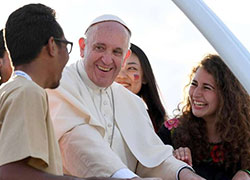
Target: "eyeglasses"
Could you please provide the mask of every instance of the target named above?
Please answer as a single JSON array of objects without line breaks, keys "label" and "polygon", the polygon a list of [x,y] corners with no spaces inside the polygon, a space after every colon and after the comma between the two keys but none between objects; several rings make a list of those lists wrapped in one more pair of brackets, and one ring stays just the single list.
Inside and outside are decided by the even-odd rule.
[{"label": "eyeglasses", "polygon": [[73,42],[72,42],[65,40],[57,38],[54,38],[55,41],[58,41],[66,44],[66,47],[69,55],[71,53],[73,45]]}]

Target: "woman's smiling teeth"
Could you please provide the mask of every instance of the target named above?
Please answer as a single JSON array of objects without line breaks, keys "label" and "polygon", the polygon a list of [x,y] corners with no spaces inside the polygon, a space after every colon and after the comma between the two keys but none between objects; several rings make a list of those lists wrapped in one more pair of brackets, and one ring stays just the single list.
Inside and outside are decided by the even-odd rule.
[{"label": "woman's smiling teeth", "polygon": [[106,72],[110,71],[112,68],[107,68],[97,65],[99,66],[97,66],[99,70]]},{"label": "woman's smiling teeth", "polygon": [[194,104],[197,106],[205,106],[206,104],[202,102],[194,101]]}]

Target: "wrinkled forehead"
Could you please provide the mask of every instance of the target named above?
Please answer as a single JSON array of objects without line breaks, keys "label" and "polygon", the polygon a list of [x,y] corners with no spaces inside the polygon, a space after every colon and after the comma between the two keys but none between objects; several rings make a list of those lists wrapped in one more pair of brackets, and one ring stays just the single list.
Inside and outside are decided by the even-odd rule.
[{"label": "wrinkled forehead", "polygon": [[107,44],[119,47],[128,49],[129,47],[130,41],[130,37],[129,33],[125,27],[120,24],[116,22],[103,22],[94,25],[90,27],[86,35],[87,42],[94,43],[100,43]]}]

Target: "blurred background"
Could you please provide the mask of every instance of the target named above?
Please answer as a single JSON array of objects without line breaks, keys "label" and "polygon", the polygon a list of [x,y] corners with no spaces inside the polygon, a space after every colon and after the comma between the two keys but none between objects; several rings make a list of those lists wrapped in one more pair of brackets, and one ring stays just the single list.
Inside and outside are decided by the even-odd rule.
[{"label": "blurred background", "polygon": [[[191,71],[192,67],[196,65],[207,53],[217,53],[213,48],[195,27],[171,0],[159,0],[155,1],[149,0],[91,0],[73,0],[69,1],[55,0],[41,0],[37,1],[23,0],[9,0],[2,2],[0,16],[0,28],[3,28],[10,13],[22,6],[29,3],[41,3],[47,5],[56,10],[58,21],[64,29],[65,37],[70,41],[74,41],[74,46],[68,64],[71,64],[80,58],[78,43],[79,37],[83,36],[86,28],[91,21],[96,17],[103,14],[115,14],[124,20],[132,31],[132,35],[131,42],[141,47],[148,57],[152,66],[154,73],[160,89],[163,101],[169,115],[172,116],[172,111],[176,108],[178,103],[182,100],[183,93],[183,88],[188,81],[188,76]],[[250,49],[250,10],[250,0],[203,0],[217,15],[226,25],[249,51]]]}]

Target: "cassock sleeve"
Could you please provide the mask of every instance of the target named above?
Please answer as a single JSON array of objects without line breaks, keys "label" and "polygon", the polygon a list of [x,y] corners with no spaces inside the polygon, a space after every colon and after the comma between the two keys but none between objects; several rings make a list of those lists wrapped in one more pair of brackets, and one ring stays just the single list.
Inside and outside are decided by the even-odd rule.
[{"label": "cassock sleeve", "polygon": [[63,135],[59,142],[63,158],[65,171],[72,175],[80,177],[87,177],[96,176],[97,173],[100,176],[109,177],[118,170],[122,168],[127,168],[125,164],[123,164],[121,160],[112,150],[107,142],[103,138],[95,127],[87,124],[77,126],[68,132]]}]

